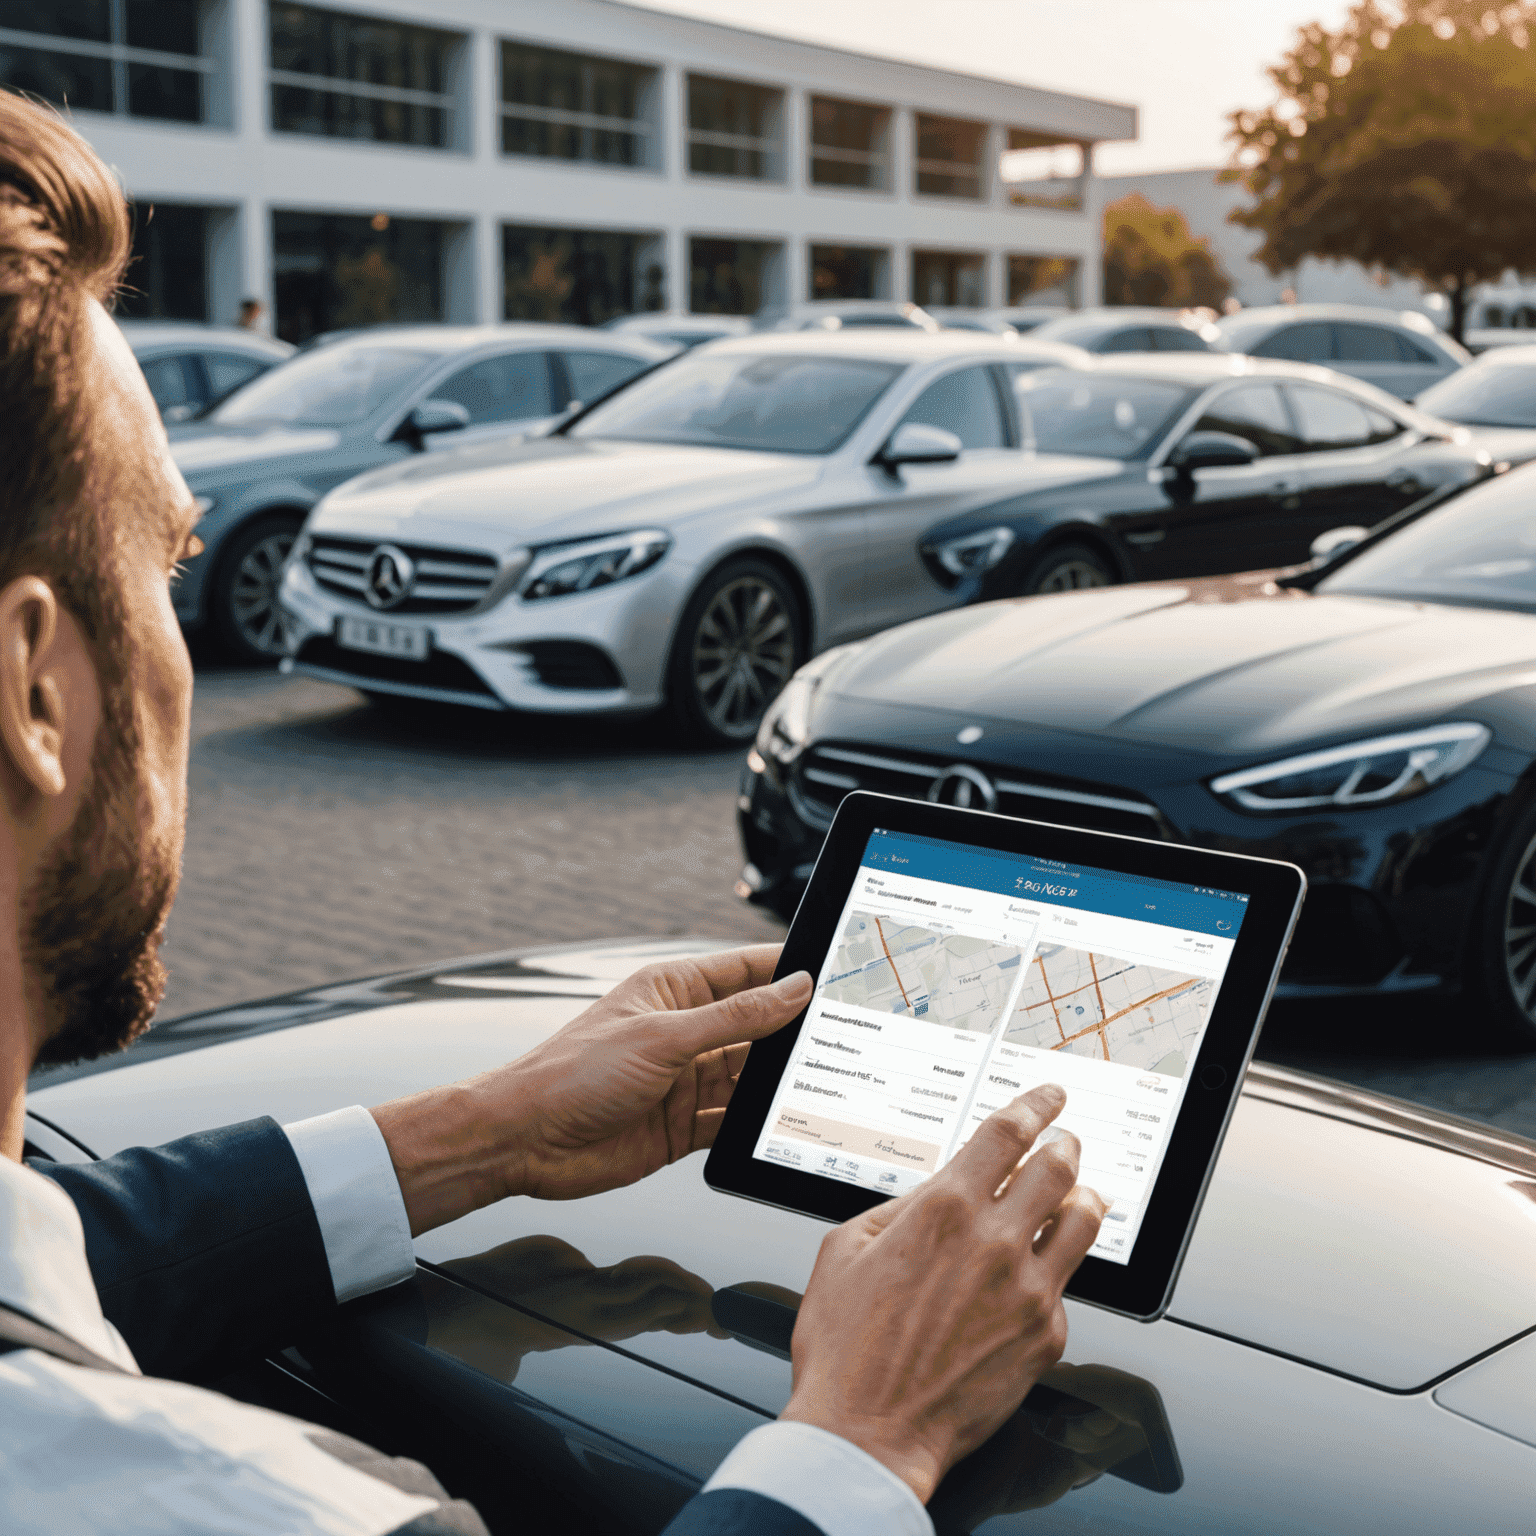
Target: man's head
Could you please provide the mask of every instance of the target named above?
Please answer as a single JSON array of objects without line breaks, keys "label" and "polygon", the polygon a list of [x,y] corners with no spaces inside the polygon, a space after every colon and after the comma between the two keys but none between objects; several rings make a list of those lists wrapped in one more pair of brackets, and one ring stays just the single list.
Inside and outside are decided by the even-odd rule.
[{"label": "man's head", "polygon": [[239,308],[238,323],[242,328],[256,328],[259,322],[263,311],[263,306],[259,300],[249,297],[242,300]]},{"label": "man's head", "polygon": [[106,309],[124,272],[130,236],[125,197],[96,155],[55,114],[0,90],[0,417],[7,425],[0,439],[0,1008],[23,1008],[29,1047],[39,1062],[85,1058],[125,1044],[145,1027],[164,987],[158,951],[178,878],[184,823],[190,667],[167,591],[173,567],[189,550],[194,511],[139,369]]}]

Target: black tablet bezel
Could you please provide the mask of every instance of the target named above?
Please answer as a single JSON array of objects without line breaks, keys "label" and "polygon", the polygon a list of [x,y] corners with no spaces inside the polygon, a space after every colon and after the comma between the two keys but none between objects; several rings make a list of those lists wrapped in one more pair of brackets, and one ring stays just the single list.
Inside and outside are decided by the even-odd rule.
[{"label": "black tablet bezel", "polygon": [[[877,828],[1188,885],[1244,893],[1249,899],[1208,1026],[1189,1070],[1189,1084],[1131,1258],[1125,1266],[1089,1256],[1067,1287],[1068,1296],[1148,1322],[1163,1315],[1242,1083],[1306,889],[1303,872],[1291,864],[859,792],[847,795],[837,813],[787,937],[776,975],[802,970],[819,977],[869,838]],[[803,1011],[791,1024],[753,1046],[706,1164],[704,1177],[711,1188],[834,1222],[845,1221],[891,1197],[753,1158],[752,1153],[806,1016]]]}]

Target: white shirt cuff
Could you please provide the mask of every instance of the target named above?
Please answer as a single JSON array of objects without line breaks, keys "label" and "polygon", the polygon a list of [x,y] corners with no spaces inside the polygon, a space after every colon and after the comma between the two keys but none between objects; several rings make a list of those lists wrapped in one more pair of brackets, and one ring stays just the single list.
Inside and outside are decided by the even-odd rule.
[{"label": "white shirt cuff", "polygon": [[829,1536],[933,1536],[932,1520],[912,1489],[879,1461],[844,1439],[818,1427],[794,1421],[778,1421],[751,1431],[736,1445],[704,1487],[704,1493],[721,1487],[751,1491],[788,1506]]},{"label": "white shirt cuff", "polygon": [[320,1227],[337,1302],[343,1303],[408,1279],[415,1270],[415,1258],[404,1201],[386,1143],[373,1117],[363,1107],[353,1106],[283,1127],[301,1167]]}]

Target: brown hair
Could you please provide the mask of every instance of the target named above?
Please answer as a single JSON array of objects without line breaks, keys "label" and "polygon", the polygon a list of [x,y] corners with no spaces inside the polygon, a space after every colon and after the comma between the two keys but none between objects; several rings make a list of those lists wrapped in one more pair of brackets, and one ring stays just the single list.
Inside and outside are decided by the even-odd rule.
[{"label": "brown hair", "polygon": [[0,89],[0,423],[0,586],[27,572],[46,576],[95,642],[103,640],[102,579],[109,537],[91,508],[105,506],[97,485],[107,467],[91,452],[89,299],[112,302],[132,245],[127,200],[111,173],[87,143],[54,110]]}]

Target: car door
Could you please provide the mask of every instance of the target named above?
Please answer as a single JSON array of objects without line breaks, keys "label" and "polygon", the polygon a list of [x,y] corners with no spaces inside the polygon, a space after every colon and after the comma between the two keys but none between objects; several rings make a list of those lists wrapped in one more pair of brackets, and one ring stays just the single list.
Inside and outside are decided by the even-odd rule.
[{"label": "car door", "polygon": [[1264,547],[1273,524],[1300,489],[1299,442],[1283,397],[1274,382],[1251,380],[1217,389],[1206,400],[1197,419],[1171,443],[1164,458],[1176,454],[1180,445],[1196,432],[1220,432],[1250,442],[1258,457],[1249,465],[1202,468],[1189,472],[1167,467],[1148,477],[1146,501],[1140,509],[1111,514],[1108,521],[1131,551],[1137,577],[1153,578],[1201,576],[1254,568],[1265,562],[1256,552]]},{"label": "car door", "polygon": [[519,431],[538,431],[548,426],[558,417],[556,369],[552,355],[545,351],[520,350],[480,357],[429,388],[427,398],[448,400],[460,405],[469,413],[469,423],[463,430],[433,434],[424,439],[428,451],[447,450]]},{"label": "car door", "polygon": [[1346,524],[1370,527],[1422,493],[1424,488],[1401,460],[1400,440],[1408,430],[1404,424],[1362,401],[1324,385],[1288,383],[1284,386],[1302,442],[1301,495],[1297,513],[1280,528],[1268,564],[1285,564],[1308,559],[1311,541],[1320,533]]},{"label": "car door", "polygon": [[1408,398],[1430,382],[1421,366],[1406,362],[1397,332],[1392,327],[1360,322],[1335,322],[1332,327],[1334,335],[1334,368],[1402,398]]},{"label": "car door", "polygon": [[987,503],[1022,482],[1028,460],[1020,450],[1011,413],[1004,403],[1004,380],[992,364],[970,364],[951,370],[929,384],[891,428],[910,422],[942,428],[961,439],[960,458],[948,463],[905,465],[892,472],[872,464],[865,469],[870,495],[867,514],[863,628],[869,632],[931,612],[948,605],[949,595],[936,584],[920,557],[918,546],[923,534],[937,522]]},{"label": "car door", "polygon": [[652,360],[625,353],[592,349],[562,349],[556,355],[563,370],[566,397],[562,404],[565,409],[591,404],[655,364]]}]

